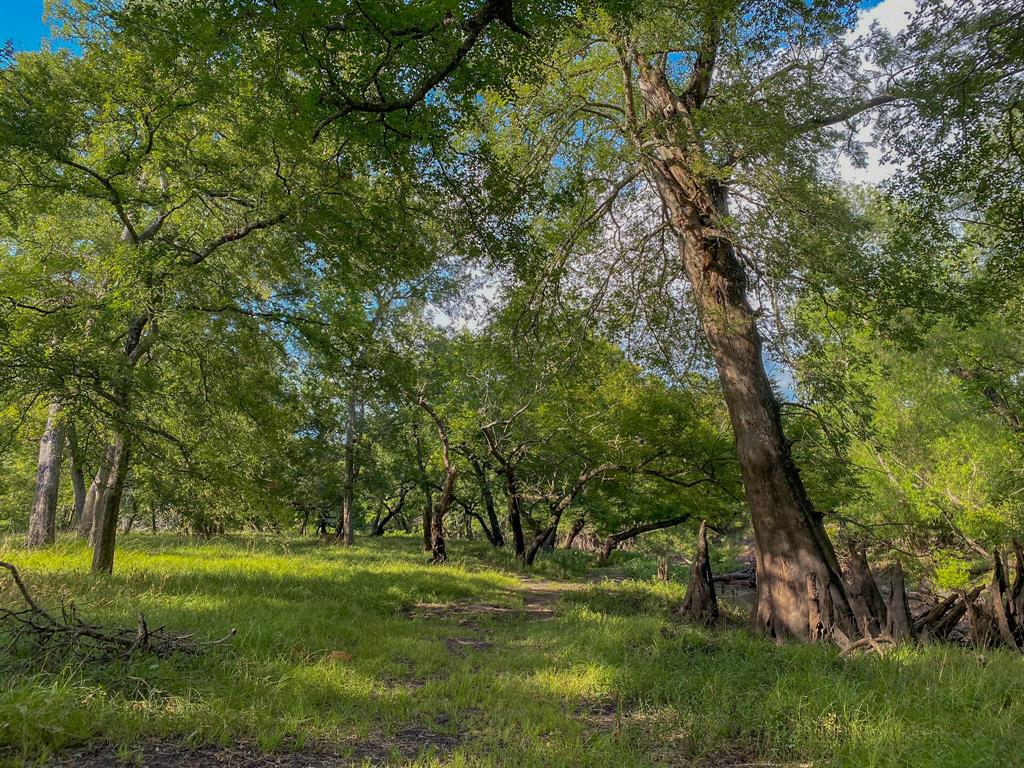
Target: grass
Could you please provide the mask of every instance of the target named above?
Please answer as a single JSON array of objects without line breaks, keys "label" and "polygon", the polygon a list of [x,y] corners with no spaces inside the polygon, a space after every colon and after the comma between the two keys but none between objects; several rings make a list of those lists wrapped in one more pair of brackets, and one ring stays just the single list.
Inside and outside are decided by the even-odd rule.
[{"label": "grass", "polygon": [[[88,575],[88,552],[73,540],[48,550],[28,552],[14,544],[0,545],[0,558],[16,563],[39,600],[49,607],[73,599],[84,617],[132,625],[141,610],[149,621],[215,638],[236,626],[237,638],[197,658],[27,671],[0,656],[0,765],[42,764],[53,752],[101,738],[128,756],[145,741],[223,745],[247,743],[269,752],[325,750],[351,760],[422,766],[724,766],[728,765],[969,766],[1024,766],[1024,661],[1005,653],[978,654],[942,646],[904,649],[886,658],[839,659],[832,648],[774,644],[741,630],[703,631],[681,625],[672,612],[682,597],[682,584],[636,579],[594,582],[585,562],[574,556],[553,558],[540,567],[546,577],[574,580],[545,588],[542,598],[525,589],[508,556],[474,543],[452,542],[453,560],[444,567],[429,566],[412,538],[361,539],[351,550],[291,539],[230,538],[206,542],[142,535],[123,537],[113,578]],[[525,610],[450,609],[463,604]],[[15,592],[5,583],[0,601],[11,605]]]}]

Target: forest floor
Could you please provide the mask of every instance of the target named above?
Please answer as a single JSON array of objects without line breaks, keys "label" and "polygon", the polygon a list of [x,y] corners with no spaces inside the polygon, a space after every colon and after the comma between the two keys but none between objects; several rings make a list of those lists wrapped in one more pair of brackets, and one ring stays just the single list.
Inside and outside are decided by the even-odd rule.
[{"label": "forest floor", "polygon": [[[592,569],[581,553],[557,553],[526,576],[507,557],[479,543],[451,542],[452,562],[431,567],[412,538],[361,539],[353,549],[296,539],[230,538],[204,542],[136,534],[122,538],[114,577],[91,577],[86,549],[70,539],[39,553],[0,543],[0,558],[17,564],[36,599],[51,609],[73,599],[83,618],[133,627],[141,610],[149,622],[215,639],[237,627],[237,636],[195,658],[142,658],[114,664],[64,662],[44,668],[0,654],[0,765],[95,768],[119,765],[155,768],[326,768],[332,766],[707,766],[1024,766],[1024,660],[999,652],[982,655],[948,646],[903,649],[887,657],[838,658],[833,648],[778,645],[737,628],[709,631],[687,627],[676,616],[684,585],[654,581],[655,562],[625,556],[609,569]],[[0,605],[13,606],[18,598],[7,582],[0,585]]]}]

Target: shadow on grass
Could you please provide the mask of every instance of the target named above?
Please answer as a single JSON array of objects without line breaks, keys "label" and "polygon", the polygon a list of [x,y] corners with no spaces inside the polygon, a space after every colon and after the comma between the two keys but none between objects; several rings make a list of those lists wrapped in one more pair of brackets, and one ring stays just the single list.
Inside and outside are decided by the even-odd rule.
[{"label": "shadow on grass", "polygon": [[[45,602],[74,594],[103,621],[132,621],[140,608],[153,620],[215,636],[236,625],[240,636],[229,646],[193,660],[140,660],[123,666],[10,676],[0,686],[0,740],[24,758],[99,736],[126,745],[151,737],[227,744],[252,739],[264,750],[324,743],[341,753],[353,744],[374,743],[385,752],[415,730],[422,742],[422,765],[523,766],[722,766],[746,763],[871,766],[1016,765],[1024,747],[1024,662],[1005,653],[976,656],[951,648],[905,649],[890,657],[839,660],[831,647],[780,646],[742,631],[708,632],[680,625],[673,609],[683,597],[680,585],[633,581],[582,585],[557,596],[553,617],[535,621],[528,612],[407,611],[417,603],[518,606],[517,580],[456,556],[451,567],[428,567],[414,539],[372,540],[351,549],[291,541],[218,540],[202,543],[128,537],[114,578],[95,578],[82,574],[85,552],[67,543],[47,553],[8,551]],[[398,751],[389,765],[413,764],[409,753]]]}]

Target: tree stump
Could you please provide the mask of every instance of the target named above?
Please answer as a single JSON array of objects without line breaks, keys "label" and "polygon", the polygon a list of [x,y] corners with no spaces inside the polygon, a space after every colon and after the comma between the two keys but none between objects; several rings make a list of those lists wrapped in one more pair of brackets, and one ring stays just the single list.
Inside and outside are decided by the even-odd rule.
[{"label": "tree stump", "polygon": [[886,610],[887,615],[885,633],[896,643],[912,640],[914,636],[913,623],[908,604],[905,586],[905,581],[901,562],[897,559],[890,576],[891,589]]},{"label": "tree stump", "polygon": [[707,531],[706,521],[702,521],[698,534],[698,542],[695,562],[682,607],[682,614],[695,623],[705,626],[713,625],[719,619],[719,612],[708,552]]},{"label": "tree stump", "polygon": [[850,543],[849,548],[849,565],[847,577],[848,585],[848,593],[858,626],[863,626],[866,622],[871,631],[877,633],[887,626],[887,610],[884,599],[878,587],[869,565],[866,554],[866,546]]}]

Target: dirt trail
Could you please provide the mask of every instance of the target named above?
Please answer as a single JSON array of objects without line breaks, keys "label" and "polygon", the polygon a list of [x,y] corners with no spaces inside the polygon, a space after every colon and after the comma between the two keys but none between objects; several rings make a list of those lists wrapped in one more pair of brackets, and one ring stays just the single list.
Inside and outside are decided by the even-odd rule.
[{"label": "dirt trail", "polygon": [[583,581],[566,581],[520,576],[517,586],[507,591],[506,595],[519,597],[522,602],[521,607],[483,603],[458,602],[448,603],[418,603],[410,609],[409,616],[417,618],[468,618],[474,616],[529,618],[540,620],[553,618],[556,614],[557,602],[562,595],[573,592],[578,592],[603,583],[620,583],[629,577],[625,574],[613,571],[604,571],[588,574]]}]

